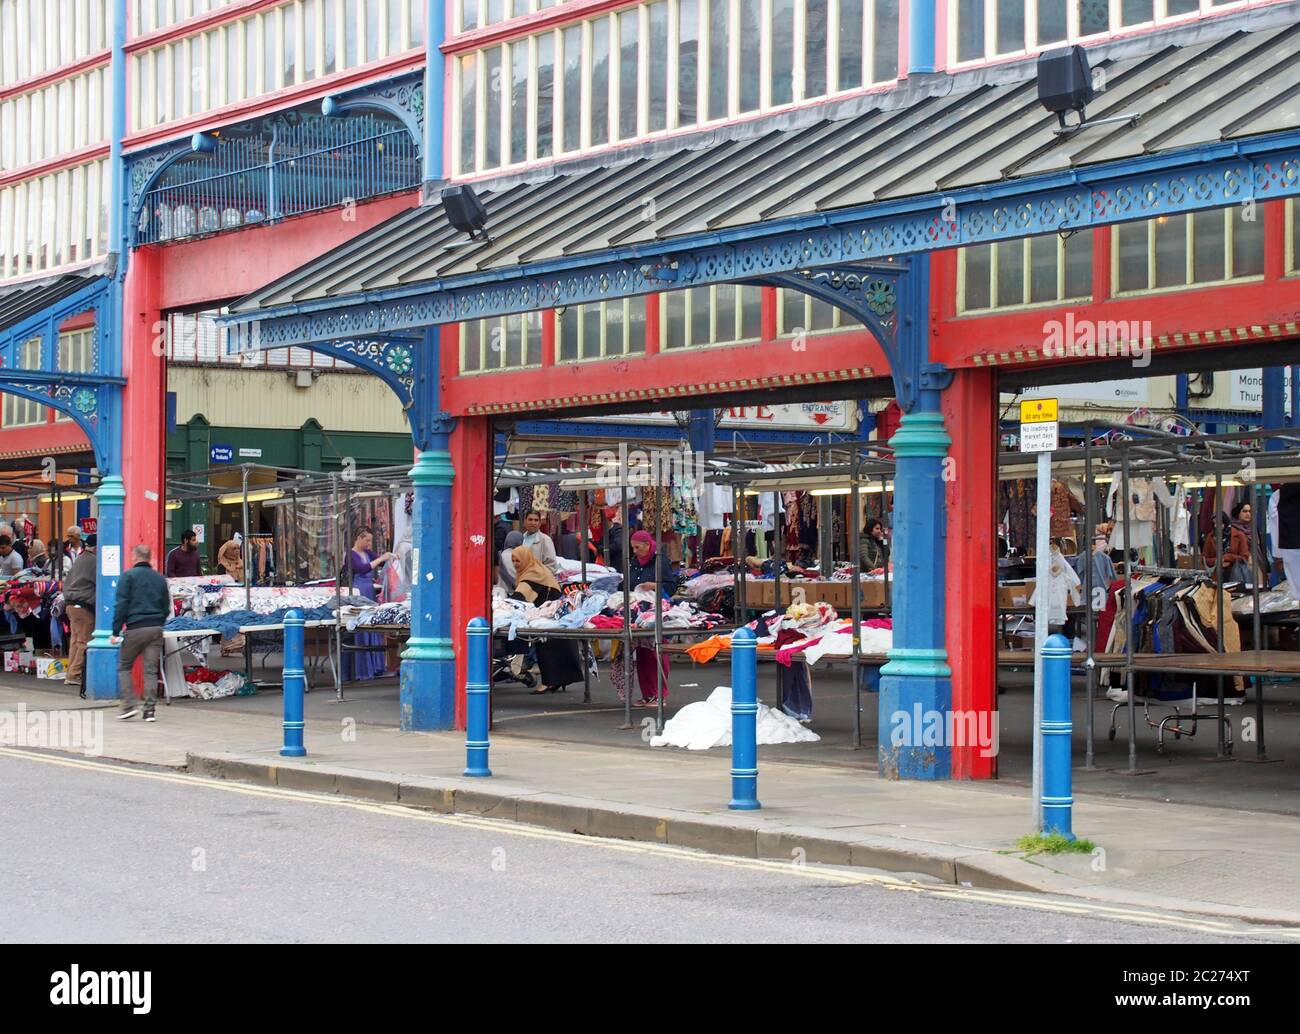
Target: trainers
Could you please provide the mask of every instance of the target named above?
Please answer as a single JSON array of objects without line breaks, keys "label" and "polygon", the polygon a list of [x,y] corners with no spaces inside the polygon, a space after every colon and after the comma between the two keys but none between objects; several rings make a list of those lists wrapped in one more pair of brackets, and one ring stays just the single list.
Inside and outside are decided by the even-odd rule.
[{"label": "trainers", "polygon": [[155,710],[151,707],[145,709],[143,716],[143,721],[148,722],[155,722],[156,720]]},{"label": "trainers", "polygon": [[121,710],[117,716],[119,720],[131,719],[141,713],[141,709],[137,705]]}]

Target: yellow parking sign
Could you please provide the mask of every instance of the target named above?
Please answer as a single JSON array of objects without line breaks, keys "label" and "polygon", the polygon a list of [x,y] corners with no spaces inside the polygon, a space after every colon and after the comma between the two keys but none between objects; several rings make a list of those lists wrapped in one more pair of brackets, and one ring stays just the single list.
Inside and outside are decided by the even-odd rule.
[{"label": "yellow parking sign", "polygon": [[1057,422],[1058,418],[1058,399],[1038,399],[1036,400],[1023,400],[1020,405],[1020,420],[1021,424],[1032,423]]}]

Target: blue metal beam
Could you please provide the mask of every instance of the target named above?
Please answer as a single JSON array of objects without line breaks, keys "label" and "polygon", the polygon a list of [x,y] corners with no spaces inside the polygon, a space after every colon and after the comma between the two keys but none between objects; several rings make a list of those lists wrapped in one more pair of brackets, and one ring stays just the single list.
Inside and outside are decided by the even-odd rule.
[{"label": "blue metal beam", "polygon": [[883,261],[955,247],[1229,206],[1250,199],[1263,201],[1300,195],[1300,130],[1243,140],[885,202],[515,266],[494,268],[405,286],[266,309],[227,317],[222,321],[234,325],[260,324],[261,348],[297,346],[643,294],[659,290],[764,279],[801,270]]}]

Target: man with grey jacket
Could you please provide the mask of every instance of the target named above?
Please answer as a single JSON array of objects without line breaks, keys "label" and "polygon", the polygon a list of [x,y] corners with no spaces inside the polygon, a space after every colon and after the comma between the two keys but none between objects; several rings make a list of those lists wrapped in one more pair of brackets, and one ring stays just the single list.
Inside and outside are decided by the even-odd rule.
[{"label": "man with grey jacket", "polygon": [[65,681],[69,685],[78,685],[81,697],[85,698],[84,667],[86,649],[94,631],[96,599],[96,536],[93,532],[87,538],[84,550],[72,563],[64,582],[65,613],[68,618],[71,635],[69,650],[69,664]]},{"label": "man with grey jacket", "polygon": [[112,626],[113,642],[121,644],[118,662],[118,681],[121,704],[118,719],[129,719],[142,712],[135,698],[131,672],[136,657],[143,657],[143,718],[147,723],[155,720],[155,701],[163,644],[163,626],[171,613],[171,601],[166,579],[151,567],[151,547],[140,543],[132,551],[133,566],[119,578]]}]

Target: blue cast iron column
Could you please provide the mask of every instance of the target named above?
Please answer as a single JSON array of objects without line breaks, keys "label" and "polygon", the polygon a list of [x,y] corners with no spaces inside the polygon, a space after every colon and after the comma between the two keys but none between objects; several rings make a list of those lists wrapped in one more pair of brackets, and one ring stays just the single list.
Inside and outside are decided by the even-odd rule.
[{"label": "blue cast iron column", "polygon": [[951,769],[951,750],[946,738],[952,696],[951,675],[945,645],[945,588],[946,520],[943,465],[951,439],[944,427],[936,392],[922,392],[916,408],[902,417],[900,427],[891,440],[896,456],[893,522],[893,646],[880,678],[878,750],[880,774],[894,779],[947,779]]},{"label": "blue cast iron column", "polygon": [[400,723],[403,730],[434,730],[454,728],[456,670],[451,635],[451,489],[454,473],[444,434],[440,448],[422,449],[410,474],[414,483],[411,609],[411,634],[400,665]]},{"label": "blue cast iron column", "polygon": [[429,731],[455,728],[456,668],[452,645],[451,555],[453,462],[448,447],[453,420],[440,411],[439,356],[440,337],[438,327],[427,332],[415,355],[409,416],[415,446],[419,451],[411,475],[414,486],[412,537],[411,634],[400,665],[400,725],[403,730]]},{"label": "blue cast iron column", "polygon": [[93,699],[114,699],[118,696],[117,679],[118,646],[109,642],[118,579],[126,562],[123,556],[123,534],[125,490],[121,477],[115,475],[104,478],[95,494],[98,505],[97,526],[95,628],[86,653],[84,679],[87,697]]}]

